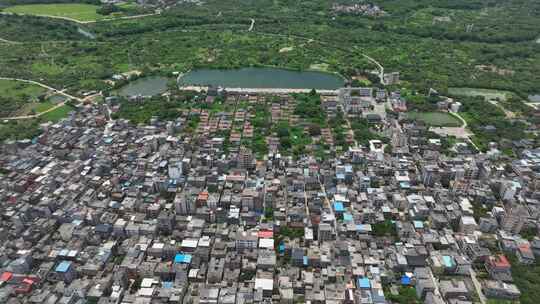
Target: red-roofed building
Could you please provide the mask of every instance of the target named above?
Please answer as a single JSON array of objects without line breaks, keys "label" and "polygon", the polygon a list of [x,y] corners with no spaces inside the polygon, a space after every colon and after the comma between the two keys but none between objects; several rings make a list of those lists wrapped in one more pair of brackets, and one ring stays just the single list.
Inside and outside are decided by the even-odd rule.
[{"label": "red-roofed building", "polygon": [[488,268],[495,271],[509,271],[511,267],[511,266],[508,260],[505,256],[501,254],[501,255],[492,256],[488,257],[487,261],[486,262],[486,267],[490,267]]},{"label": "red-roofed building", "polygon": [[5,272],[0,275],[0,282],[8,282],[13,277],[13,273],[9,272]]},{"label": "red-roofed building", "polygon": [[489,256],[486,261],[485,264],[486,269],[491,276],[495,278],[498,278],[511,280],[512,276],[511,275],[511,265],[507,258],[503,254],[493,256]]},{"label": "red-roofed building", "polygon": [[209,193],[207,191],[203,191],[199,193],[197,199],[197,206],[202,207],[207,205],[207,202],[209,197]]},{"label": "red-roofed building", "polygon": [[21,283],[14,289],[16,294],[27,294],[31,292],[34,285],[36,283],[34,279],[32,278],[26,277],[28,278],[23,279]]},{"label": "red-roofed building", "polygon": [[273,231],[266,230],[262,230],[258,232],[258,237],[261,238],[273,238]]},{"label": "red-roofed building", "polygon": [[535,257],[532,251],[530,243],[523,243],[525,244],[520,244],[516,253],[518,259],[520,263],[529,265],[535,263]]}]

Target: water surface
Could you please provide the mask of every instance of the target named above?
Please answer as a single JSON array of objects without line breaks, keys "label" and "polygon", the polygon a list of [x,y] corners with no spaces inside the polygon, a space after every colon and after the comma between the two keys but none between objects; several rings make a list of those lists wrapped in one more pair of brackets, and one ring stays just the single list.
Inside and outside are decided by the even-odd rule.
[{"label": "water surface", "polygon": [[335,74],[312,71],[295,71],[273,68],[243,68],[239,69],[220,70],[214,69],[197,69],[189,72],[181,77],[179,85],[196,85],[205,86],[209,85],[233,88],[276,88],[299,89],[326,89],[331,90],[343,87],[344,83],[344,79]]},{"label": "water surface", "polygon": [[135,80],[124,86],[119,89],[119,95],[128,97],[129,96],[136,96],[140,95],[145,96],[152,96],[164,93],[167,89],[168,78],[159,76],[148,76],[150,77],[145,77]]},{"label": "water surface", "polygon": [[529,101],[534,102],[540,102],[540,94],[535,94],[537,95],[529,95],[528,97]]},{"label": "water surface", "polygon": [[49,100],[50,101],[54,103],[60,103],[66,100],[67,98],[66,96],[58,94],[54,94],[56,95],[52,95],[48,98]]}]

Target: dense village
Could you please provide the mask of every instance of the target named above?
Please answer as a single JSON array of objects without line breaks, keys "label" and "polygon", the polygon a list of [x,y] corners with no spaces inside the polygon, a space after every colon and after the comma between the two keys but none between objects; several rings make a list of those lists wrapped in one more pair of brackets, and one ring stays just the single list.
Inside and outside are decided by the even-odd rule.
[{"label": "dense village", "polygon": [[[540,254],[538,175],[540,154],[529,142],[519,142],[516,160],[498,153],[494,142],[489,153],[476,153],[466,138],[449,149],[424,123],[402,119],[400,113],[407,109],[407,102],[396,92],[370,88],[348,88],[321,98],[320,107],[326,117],[343,117],[344,138],[337,140],[332,127],[313,132],[295,112],[296,101],[288,94],[274,94],[268,104],[271,122],[286,121],[292,126],[306,126],[301,130],[311,138],[303,151],[315,151],[324,142],[323,155],[285,153],[278,133],[264,138],[267,151],[259,153],[246,143],[254,136],[257,105],[270,97],[266,95],[209,91],[201,102],[209,104],[222,100],[221,112],[201,108],[184,110],[181,116],[169,122],[154,117],[149,124],[137,124],[115,116],[123,102],[140,103],[141,96],[122,102],[112,95],[101,104],[80,105],[62,121],[42,125],[43,133],[37,138],[2,143],[0,158],[0,303],[98,304],[217,303],[229,304],[258,303],[352,303],[363,304],[408,303],[445,304],[488,303],[492,300],[517,300],[522,293],[514,282],[513,266],[533,264]],[[354,123],[364,119],[377,138],[366,140],[354,134]],[[438,105],[448,111],[459,112],[460,102],[449,100]],[[223,130],[230,130],[225,140]]]}]

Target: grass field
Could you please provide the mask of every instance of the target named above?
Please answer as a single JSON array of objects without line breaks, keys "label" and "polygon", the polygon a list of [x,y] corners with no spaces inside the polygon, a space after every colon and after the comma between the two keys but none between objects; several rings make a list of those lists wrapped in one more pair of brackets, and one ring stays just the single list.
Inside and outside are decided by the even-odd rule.
[{"label": "grass field", "polygon": [[46,90],[39,86],[31,84],[16,81],[6,80],[0,80],[0,96],[10,98],[16,99],[20,99],[25,97],[36,98],[40,95],[46,92]]},{"label": "grass field", "polygon": [[74,110],[71,106],[67,105],[64,105],[50,112],[44,114],[39,118],[43,121],[46,121],[57,122],[63,118],[67,117],[69,113],[70,112]]},{"label": "grass field", "polygon": [[22,108],[15,113],[14,116],[18,116],[29,115],[38,114],[47,110],[55,106],[55,103],[48,101],[44,101],[46,102],[34,102],[25,104]]},{"label": "grass field", "polygon": [[16,5],[5,9],[4,11],[18,14],[39,15],[46,16],[61,17],[73,19],[84,22],[85,21],[93,21],[105,18],[105,16],[95,13],[98,6],[87,4],[81,4],[72,3],[68,4],[42,4],[20,5]]},{"label": "grass field", "polygon": [[505,100],[513,94],[509,91],[495,90],[488,89],[468,88],[462,88],[452,87],[448,89],[449,95],[466,96],[482,96],[486,99],[496,99]]},{"label": "grass field", "polygon": [[35,105],[39,104],[38,96],[45,94],[46,90],[39,86],[22,82],[7,80],[0,80],[0,117],[7,117],[25,115],[32,112],[32,105]]},{"label": "grass field", "polygon": [[423,121],[425,123],[430,126],[439,127],[459,127],[463,124],[459,119],[455,117],[450,114],[442,112],[408,112],[407,115],[408,118],[415,120]]}]

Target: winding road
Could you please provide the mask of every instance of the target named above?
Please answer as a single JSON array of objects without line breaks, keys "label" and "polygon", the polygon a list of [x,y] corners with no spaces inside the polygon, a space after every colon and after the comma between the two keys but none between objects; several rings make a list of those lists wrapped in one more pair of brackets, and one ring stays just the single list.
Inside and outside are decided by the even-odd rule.
[{"label": "winding road", "polygon": [[[301,40],[304,40],[308,42],[316,42],[322,45],[329,47],[338,49],[342,51],[350,53],[351,50],[344,48],[339,48],[332,44],[331,43],[316,39],[297,35],[284,34],[270,33],[266,32],[252,31],[254,33],[265,36],[272,36],[286,38],[293,38]],[[357,46],[353,46],[353,49],[369,61],[376,65],[378,69],[378,72],[381,84],[385,85],[384,80],[384,67],[376,60],[372,57],[363,53]]]},{"label": "winding road", "polygon": [[473,134],[466,131],[467,126],[468,128],[468,124],[466,120],[457,113],[454,113],[448,112],[452,115],[460,120],[464,124],[459,128],[461,128],[465,131],[463,132],[468,134],[466,136],[469,143],[480,153],[481,153],[481,151],[480,149],[474,142],[471,138],[471,137]]},{"label": "winding road", "polygon": [[[312,38],[310,38],[298,35],[282,34],[254,31],[255,19],[251,18],[251,23],[248,31],[253,33],[265,36],[274,36],[288,38],[293,38],[310,42],[315,42],[329,47],[336,48],[336,45],[331,43]],[[126,19],[134,19],[146,17],[151,16],[161,15],[161,11],[157,10],[155,13],[138,15],[132,16],[127,16],[115,18],[109,18],[97,20],[87,21],[82,21],[67,17],[47,15],[36,15],[38,16],[51,18],[62,19],[74,22],[80,24],[86,24],[99,22],[104,21],[110,21]],[[377,66],[380,81],[384,86],[384,68],[381,63],[372,57],[368,55],[363,53],[357,46],[353,46],[354,50],[369,61]],[[0,42],[10,43],[14,44],[18,44],[22,42],[16,42],[3,39],[0,38]],[[346,52],[351,52],[349,49],[343,48],[337,48]],[[0,14],[12,15],[14,13],[0,12]],[[182,30],[182,32],[187,32],[190,30]]]},{"label": "winding road", "polygon": [[367,59],[378,67],[379,71],[379,76],[381,84],[385,85],[384,80],[384,68],[378,61],[371,57],[363,53],[355,46],[354,47],[363,57]]}]

